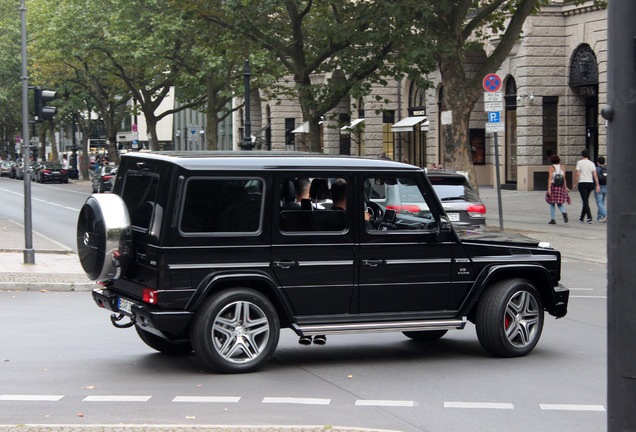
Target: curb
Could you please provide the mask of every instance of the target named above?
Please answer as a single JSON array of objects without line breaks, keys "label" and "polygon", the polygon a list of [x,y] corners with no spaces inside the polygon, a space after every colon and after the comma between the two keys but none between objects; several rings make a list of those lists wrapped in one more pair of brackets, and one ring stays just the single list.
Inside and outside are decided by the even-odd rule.
[{"label": "curb", "polygon": [[75,425],[64,424],[60,425],[25,424],[23,425],[0,425],[4,432],[85,432],[89,430],[97,430],[101,432],[113,431],[120,432],[238,432],[399,432],[394,430],[324,425],[169,425],[152,425],[148,424],[132,425],[109,425],[105,424]]},{"label": "curb", "polygon": [[43,292],[50,291],[57,291],[64,292],[68,291],[83,292],[91,292],[96,287],[96,283],[63,283],[41,282],[0,282],[0,291],[39,291]]}]

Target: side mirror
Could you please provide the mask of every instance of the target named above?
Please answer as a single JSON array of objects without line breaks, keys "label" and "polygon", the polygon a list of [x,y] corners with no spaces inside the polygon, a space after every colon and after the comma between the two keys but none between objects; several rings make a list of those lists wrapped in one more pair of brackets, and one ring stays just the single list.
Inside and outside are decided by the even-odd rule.
[{"label": "side mirror", "polygon": [[452,225],[450,219],[445,215],[440,216],[439,231],[440,233],[447,232],[451,232],[452,230]]}]

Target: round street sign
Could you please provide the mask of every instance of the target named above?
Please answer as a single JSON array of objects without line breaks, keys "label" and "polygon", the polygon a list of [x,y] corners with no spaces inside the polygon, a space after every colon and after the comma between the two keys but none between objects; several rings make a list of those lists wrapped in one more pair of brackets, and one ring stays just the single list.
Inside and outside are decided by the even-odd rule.
[{"label": "round street sign", "polygon": [[496,92],[500,90],[501,88],[502,82],[500,78],[497,74],[489,74],[484,78],[483,82],[483,86],[486,92]]},{"label": "round street sign", "polygon": [[133,124],[132,126],[132,130],[133,132],[137,132],[138,130],[137,124]]}]

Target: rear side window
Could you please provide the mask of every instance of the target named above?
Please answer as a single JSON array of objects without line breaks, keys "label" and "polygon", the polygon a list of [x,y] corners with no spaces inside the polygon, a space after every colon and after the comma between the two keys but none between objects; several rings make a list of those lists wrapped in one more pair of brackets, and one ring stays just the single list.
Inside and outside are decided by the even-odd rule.
[{"label": "rear side window", "polygon": [[158,175],[152,173],[137,171],[129,171],[126,176],[122,193],[122,198],[126,205],[130,215],[132,226],[145,230],[149,230],[151,225],[153,215],[155,208],[159,179]]},{"label": "rear side window", "polygon": [[180,231],[185,234],[203,234],[207,233],[215,235],[242,233],[247,234],[258,234],[261,230],[261,225],[263,209],[263,200],[264,180],[259,178],[189,178],[186,184],[185,195],[180,224]]}]

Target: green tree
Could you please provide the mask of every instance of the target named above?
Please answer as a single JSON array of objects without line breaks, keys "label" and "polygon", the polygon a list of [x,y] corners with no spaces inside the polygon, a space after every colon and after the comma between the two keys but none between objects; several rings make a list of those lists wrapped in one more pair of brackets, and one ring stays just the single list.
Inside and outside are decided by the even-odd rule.
[{"label": "green tree", "polygon": [[0,0],[0,158],[6,159],[8,155],[15,156],[15,136],[21,129],[21,46],[19,0]]},{"label": "green tree", "polygon": [[[303,120],[309,123],[308,146],[311,151],[320,150],[319,120],[327,113],[338,105],[347,94],[355,97],[369,93],[372,82],[384,82],[382,77],[391,73],[391,55],[401,39],[407,35],[414,16],[402,12],[399,3],[387,0],[365,2],[345,0],[318,1],[306,0],[208,0],[200,3],[208,6],[203,12],[208,20],[263,48],[279,61],[287,74],[293,77],[294,87],[303,115]],[[330,75],[324,82],[312,83],[312,78],[321,74]]]},{"label": "green tree", "polygon": [[[430,15],[424,20],[419,20],[415,34],[422,42],[428,52],[434,56],[442,79],[443,92],[442,103],[444,109],[452,112],[452,124],[441,127],[445,168],[468,172],[471,182],[475,185],[475,174],[469,140],[469,126],[470,114],[483,92],[482,80],[487,74],[496,72],[505,60],[522,33],[523,26],[528,16],[550,2],[546,0],[430,0],[421,5]],[[467,52],[483,49],[485,42],[490,38],[495,38],[499,40],[493,51],[486,55],[482,64],[474,74],[468,74],[465,62]],[[604,2],[595,1],[598,5]]]}]

